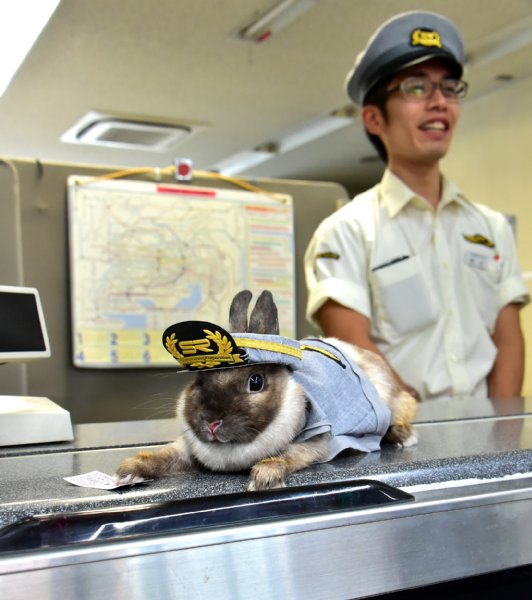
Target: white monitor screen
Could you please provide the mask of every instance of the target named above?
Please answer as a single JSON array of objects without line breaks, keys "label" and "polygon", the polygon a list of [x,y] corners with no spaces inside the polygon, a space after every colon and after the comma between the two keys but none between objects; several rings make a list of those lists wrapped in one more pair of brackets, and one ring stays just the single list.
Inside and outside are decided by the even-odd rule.
[{"label": "white monitor screen", "polygon": [[39,295],[37,289],[32,288],[9,286],[0,286],[0,363],[13,362],[23,362],[39,358],[50,357],[50,347]]}]

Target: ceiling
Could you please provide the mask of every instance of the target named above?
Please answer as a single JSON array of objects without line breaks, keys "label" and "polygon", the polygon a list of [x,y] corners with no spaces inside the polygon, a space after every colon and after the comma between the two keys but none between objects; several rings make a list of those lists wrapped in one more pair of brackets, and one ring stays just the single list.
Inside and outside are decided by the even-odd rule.
[{"label": "ceiling", "polygon": [[[232,154],[280,139],[312,119],[349,104],[342,85],[356,55],[379,24],[396,13],[419,8],[441,12],[456,22],[473,57],[486,45],[509,33],[516,24],[532,24],[532,0],[426,0],[422,3],[408,0],[320,0],[297,21],[260,44],[242,41],[232,34],[255,13],[276,4],[277,0],[63,0],[0,101],[0,155],[44,160],[133,167],[170,165],[176,157],[191,158],[195,169],[206,170]],[[245,171],[248,176],[338,181],[353,192],[375,182],[383,168],[366,139],[358,120],[351,125]],[[158,153],[62,143],[60,137],[89,111],[154,122],[198,125],[198,131],[167,153]],[[530,46],[485,64],[468,68],[467,75],[471,92],[467,103],[513,81],[532,75]]]}]

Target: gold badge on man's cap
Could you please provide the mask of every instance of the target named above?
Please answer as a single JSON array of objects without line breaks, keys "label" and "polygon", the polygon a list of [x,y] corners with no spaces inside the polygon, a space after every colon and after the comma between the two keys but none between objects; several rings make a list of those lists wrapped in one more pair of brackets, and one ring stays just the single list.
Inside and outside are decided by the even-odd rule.
[{"label": "gold badge on man's cap", "polygon": [[238,347],[231,335],[217,324],[201,321],[186,321],[172,325],[165,330],[162,340],[165,348],[184,368],[193,371],[206,369],[225,368],[233,366],[242,366],[248,363],[246,350]]},{"label": "gold badge on man's cap", "polygon": [[442,48],[442,44],[440,34],[434,30],[419,28],[412,31],[410,43],[413,46],[431,47],[435,47]]}]

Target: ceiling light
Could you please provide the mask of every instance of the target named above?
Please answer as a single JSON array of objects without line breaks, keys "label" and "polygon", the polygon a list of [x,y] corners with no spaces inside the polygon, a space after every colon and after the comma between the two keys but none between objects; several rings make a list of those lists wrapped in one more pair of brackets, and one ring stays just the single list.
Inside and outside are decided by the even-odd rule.
[{"label": "ceiling light", "polygon": [[91,111],[85,115],[61,137],[61,142],[102,146],[118,149],[140,150],[155,152],[168,152],[198,129],[186,124],[174,124],[154,123],[119,117]]},{"label": "ceiling light", "polygon": [[315,5],[317,0],[282,0],[265,12],[256,17],[249,23],[237,32],[237,37],[244,40],[256,42],[261,42],[266,40],[274,33],[278,32],[286,27]]},{"label": "ceiling light", "polygon": [[250,168],[273,158],[281,154],[288,152],[325,136],[340,129],[353,124],[357,113],[354,105],[349,105],[336,110],[324,116],[317,117],[306,122],[299,128],[288,134],[278,142],[265,144],[252,150],[240,152],[214,164],[211,168],[223,174],[230,175],[241,173]]},{"label": "ceiling light", "polygon": [[470,52],[467,57],[467,65],[473,67],[478,67],[483,66],[532,44],[532,14],[508,26],[501,28],[487,37]]},{"label": "ceiling light", "polygon": [[354,117],[357,115],[354,107],[349,106],[332,112],[328,115],[317,117],[305,123],[303,126],[284,137],[279,144],[280,148],[280,152],[284,153],[321,138],[349,125],[353,124]]},{"label": "ceiling light", "polygon": [[268,144],[253,150],[243,151],[235,154],[213,165],[211,169],[220,173],[228,176],[244,172],[249,169],[274,157],[277,153],[277,146]]},{"label": "ceiling light", "polygon": [[0,96],[4,93],[13,77],[58,5],[59,0],[40,0],[36,2],[32,0],[19,0],[10,3],[2,12],[2,18],[0,22],[0,54],[1,58],[0,65]]}]

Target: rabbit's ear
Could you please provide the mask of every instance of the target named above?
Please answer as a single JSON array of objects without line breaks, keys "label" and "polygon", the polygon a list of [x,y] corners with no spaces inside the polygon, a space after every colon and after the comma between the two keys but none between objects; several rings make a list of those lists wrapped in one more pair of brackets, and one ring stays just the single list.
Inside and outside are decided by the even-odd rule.
[{"label": "rabbit's ear", "polygon": [[253,333],[278,335],[279,333],[278,311],[270,291],[264,290],[259,297],[251,314],[250,319],[249,331]]},{"label": "rabbit's ear", "polygon": [[246,333],[248,330],[248,323],[247,319],[248,307],[252,297],[252,293],[248,290],[242,290],[236,294],[232,301],[229,312],[229,321],[232,332]]}]

